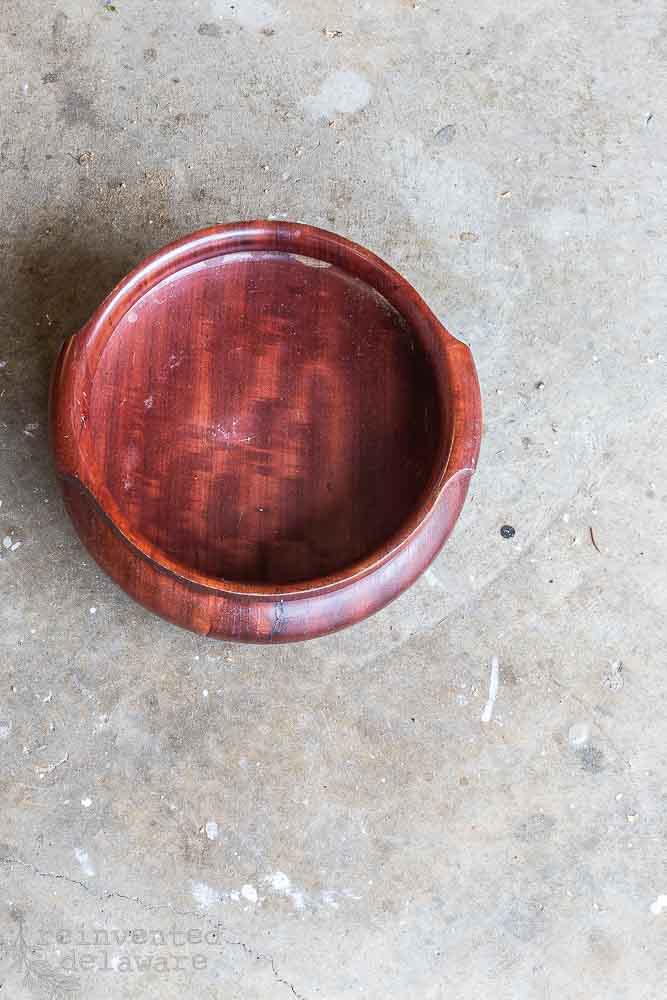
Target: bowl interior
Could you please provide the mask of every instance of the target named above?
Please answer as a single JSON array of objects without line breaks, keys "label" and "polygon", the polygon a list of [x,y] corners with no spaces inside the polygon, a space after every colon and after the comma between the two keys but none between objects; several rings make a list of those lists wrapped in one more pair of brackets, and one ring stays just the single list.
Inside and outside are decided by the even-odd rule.
[{"label": "bowl interior", "polygon": [[396,533],[417,505],[434,474],[438,455],[442,453],[440,399],[431,364],[415,332],[376,290],[337,266],[283,252],[227,253],[181,270],[147,291],[117,325],[98,362],[91,389],[89,427],[96,467],[118,507],[134,528],[178,562],[220,579],[269,584],[295,583],[338,572],[375,551]]}]

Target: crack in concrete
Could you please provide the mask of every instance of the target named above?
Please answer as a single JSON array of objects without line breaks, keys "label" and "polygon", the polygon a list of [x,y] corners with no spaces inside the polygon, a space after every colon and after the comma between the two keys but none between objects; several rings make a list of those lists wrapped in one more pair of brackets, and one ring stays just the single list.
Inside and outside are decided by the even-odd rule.
[{"label": "crack in concrete", "polygon": [[149,912],[165,909],[180,917],[189,917],[205,922],[214,930],[221,932],[220,937],[225,944],[239,948],[251,958],[267,962],[276,981],[289,989],[296,1000],[306,1000],[305,996],[297,991],[292,983],[280,975],[274,959],[270,954],[256,950],[241,940],[225,936],[230,933],[229,928],[220,922],[212,920],[197,910],[183,910],[176,907],[170,902],[149,904],[137,896],[133,896],[114,890],[110,890],[99,893],[85,882],[57,872],[44,871],[20,858],[5,856],[0,858],[0,865],[16,865],[26,869],[38,877],[59,880],[78,887],[99,901],[115,899],[133,903]]}]

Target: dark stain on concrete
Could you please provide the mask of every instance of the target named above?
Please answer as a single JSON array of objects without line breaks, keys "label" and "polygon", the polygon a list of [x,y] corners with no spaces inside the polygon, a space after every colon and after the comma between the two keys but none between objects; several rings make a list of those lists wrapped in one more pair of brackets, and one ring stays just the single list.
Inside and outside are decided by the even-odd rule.
[{"label": "dark stain on concrete", "polygon": [[536,841],[542,841],[549,838],[556,824],[555,818],[547,814],[537,813],[530,816],[518,825],[515,831],[515,835],[518,840],[526,843]]},{"label": "dark stain on concrete", "polygon": [[55,16],[52,27],[52,40],[54,49],[60,53],[66,48],[66,39],[68,27],[68,17],[63,11],[59,11]]},{"label": "dark stain on concrete", "polygon": [[222,37],[222,30],[219,25],[211,22],[206,22],[200,24],[197,30],[199,35],[207,37],[218,38]]},{"label": "dark stain on concrete", "polygon": [[581,763],[582,769],[592,773],[599,773],[605,770],[605,757],[603,751],[596,747],[588,744],[579,751],[579,756]]},{"label": "dark stain on concrete", "polygon": [[69,125],[75,126],[86,125],[94,127],[98,126],[98,115],[94,108],[92,98],[86,94],[76,90],[70,90],[65,95],[62,104],[59,117]]},{"label": "dark stain on concrete", "polygon": [[545,922],[543,905],[540,901],[516,898],[512,900],[502,921],[505,930],[521,943],[530,942],[543,932]]}]

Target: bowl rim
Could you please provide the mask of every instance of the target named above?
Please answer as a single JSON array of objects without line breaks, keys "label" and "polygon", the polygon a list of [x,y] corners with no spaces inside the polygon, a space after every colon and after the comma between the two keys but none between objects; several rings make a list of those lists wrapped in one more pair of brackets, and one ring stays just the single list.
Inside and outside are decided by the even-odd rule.
[{"label": "bowl rim", "polygon": [[[376,254],[338,234],[302,223],[270,220],[257,220],[209,226],[168,244],[139,263],[114,287],[81,330],[64,343],[52,382],[52,444],[60,476],[76,480],[111,526],[139,555],[163,571],[199,589],[232,597],[279,599],[330,592],[366,576],[387,563],[421,529],[454,481],[475,471],[480,447],[482,427],[481,396],[475,367],[469,347],[451,335],[408,281]],[[248,251],[281,252],[318,259],[338,266],[375,288],[421,336],[430,339],[437,353],[432,355],[438,389],[449,411],[445,415],[451,426],[449,447],[435,456],[439,466],[434,469],[413,510],[384,542],[362,558],[332,573],[297,582],[268,584],[237,581],[205,574],[173,558],[135,529],[102,479],[90,475],[90,463],[83,463],[79,443],[86,426],[87,394],[106,343],[124,316],[156,285],[178,272],[213,257]],[[452,511],[451,525],[460,511]]]}]

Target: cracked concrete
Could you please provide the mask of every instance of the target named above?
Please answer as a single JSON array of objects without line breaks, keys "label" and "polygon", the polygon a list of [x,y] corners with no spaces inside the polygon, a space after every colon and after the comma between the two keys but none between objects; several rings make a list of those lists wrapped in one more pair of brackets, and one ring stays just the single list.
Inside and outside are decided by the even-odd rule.
[{"label": "cracked concrete", "polygon": [[[12,857],[0,857],[0,865],[12,867],[16,866],[28,870],[31,874],[40,878],[60,880],[77,887],[101,902],[116,900],[132,903],[149,913],[166,910],[175,917],[181,919],[203,921],[215,931],[220,941],[229,946],[239,948],[251,959],[268,963],[275,981],[288,989],[297,1000],[306,1000],[288,980],[281,976],[271,955],[257,951],[243,941],[225,936],[228,930],[224,924],[219,921],[215,921],[200,912],[193,910],[182,910],[169,903],[148,903],[136,896],[131,896],[115,890],[107,890],[98,893],[87,883],[59,873],[44,871],[21,859]],[[4,948],[10,952],[13,942],[10,936],[3,941]],[[35,947],[41,951],[45,946],[41,940]]]},{"label": "cracked concrete", "polygon": [[[665,13],[658,2],[560,4],[526,0],[514,5],[405,2],[288,5],[281,0],[115,1],[5,0],[0,9],[1,184],[0,395],[0,994],[18,1000],[59,997],[261,1000],[268,998],[499,1000],[652,1000],[663,995],[667,960],[664,648],[667,477],[665,391]],[[381,614],[335,637],[272,649],[230,646],[178,631],[135,606],[90,562],[63,514],[48,458],[45,394],[55,351],[131,265],[169,240],[210,222],[269,216],[304,220],[358,239],[400,268],[477,358],[485,402],[485,440],[469,501],[444,554],[411,590]]]}]

